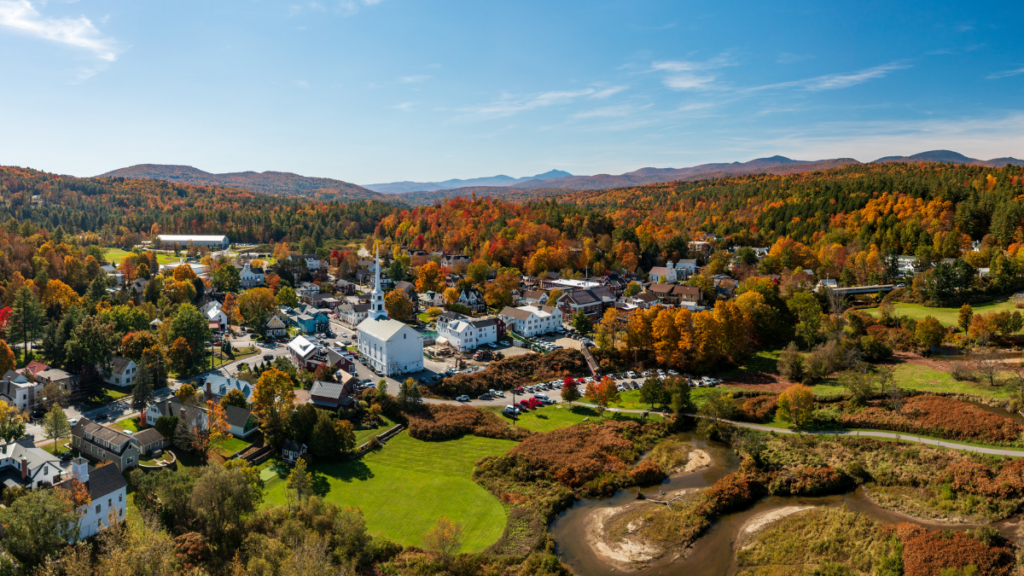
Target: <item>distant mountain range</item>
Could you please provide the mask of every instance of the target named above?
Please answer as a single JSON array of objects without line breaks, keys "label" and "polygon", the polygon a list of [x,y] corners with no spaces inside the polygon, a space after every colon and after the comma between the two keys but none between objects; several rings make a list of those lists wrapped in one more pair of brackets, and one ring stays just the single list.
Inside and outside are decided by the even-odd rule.
[{"label": "distant mountain range", "polygon": [[[555,170],[529,177],[515,178],[504,175],[480,178],[447,180],[442,182],[396,182],[361,186],[340,180],[304,176],[283,172],[247,172],[215,174],[187,166],[144,164],[109,172],[100,176],[160,180],[187,184],[223,186],[270,194],[295,195],[342,201],[375,200],[393,203],[424,204],[452,197],[473,194],[519,199],[557,194],[575,190],[601,190],[675,181],[690,181],[761,173],[776,174],[792,174],[818,171],[862,163],[852,158],[800,161],[779,155],[745,162],[714,163],[685,168],[645,168],[618,175],[602,174],[590,176],[573,175],[565,171]],[[903,162],[945,162],[1000,167],[1010,164],[1024,166],[1024,160],[1008,157],[985,160],[974,159],[950,150],[935,150],[907,156],[887,156],[874,161],[880,163]]]},{"label": "distant mountain range", "polygon": [[485,186],[507,187],[512,186],[521,186],[529,183],[574,176],[568,172],[557,170],[552,170],[541,174],[530,177],[515,178],[504,175],[467,179],[453,179],[440,182],[415,182],[407,181],[366,185],[363,187],[377,192],[391,194],[397,194],[413,192],[428,192],[461,188]]},{"label": "distant mountain range", "polygon": [[129,179],[148,179],[196,185],[229,187],[263,193],[285,195],[294,195],[343,201],[362,200],[388,201],[388,198],[381,194],[352,183],[334,179],[302,176],[293,173],[268,171],[264,172],[244,172],[217,174],[206,172],[190,166],[147,164],[142,164],[105,173],[99,177],[121,177]]}]

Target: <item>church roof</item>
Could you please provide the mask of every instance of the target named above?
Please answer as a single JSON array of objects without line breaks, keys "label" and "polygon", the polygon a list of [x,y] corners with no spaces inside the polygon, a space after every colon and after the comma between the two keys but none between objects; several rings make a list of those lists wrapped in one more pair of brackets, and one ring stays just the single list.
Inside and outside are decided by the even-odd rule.
[{"label": "church roof", "polygon": [[365,333],[381,341],[388,341],[396,336],[405,328],[418,335],[414,330],[402,322],[391,319],[379,319],[367,318],[357,326],[357,330],[362,333]]}]

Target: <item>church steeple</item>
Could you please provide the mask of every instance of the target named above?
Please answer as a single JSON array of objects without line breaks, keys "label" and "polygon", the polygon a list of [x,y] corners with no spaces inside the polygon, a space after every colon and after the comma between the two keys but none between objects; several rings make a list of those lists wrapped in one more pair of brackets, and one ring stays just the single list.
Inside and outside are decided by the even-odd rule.
[{"label": "church steeple", "polygon": [[376,320],[389,318],[385,306],[384,292],[381,289],[381,267],[379,255],[379,245],[375,246],[376,254],[376,259],[375,282],[374,289],[371,296],[371,309],[369,313],[369,317]]}]

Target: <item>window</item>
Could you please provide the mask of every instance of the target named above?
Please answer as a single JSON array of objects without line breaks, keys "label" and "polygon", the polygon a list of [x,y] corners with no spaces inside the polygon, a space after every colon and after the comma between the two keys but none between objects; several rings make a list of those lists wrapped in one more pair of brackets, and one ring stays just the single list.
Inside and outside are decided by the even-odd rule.
[{"label": "window", "polygon": [[96,506],[96,513],[99,514],[101,510],[101,506],[102,505],[98,504]]},{"label": "window", "polygon": [[124,495],[119,493],[118,498],[118,502],[122,502],[122,496]]}]

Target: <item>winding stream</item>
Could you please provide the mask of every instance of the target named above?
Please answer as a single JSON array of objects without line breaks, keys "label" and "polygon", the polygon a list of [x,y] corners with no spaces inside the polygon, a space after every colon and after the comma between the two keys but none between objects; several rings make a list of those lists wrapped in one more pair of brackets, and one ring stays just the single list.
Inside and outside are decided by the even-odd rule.
[{"label": "winding stream", "polygon": [[[597,509],[622,506],[636,501],[636,488],[624,490],[609,498],[581,500],[558,516],[550,528],[556,543],[556,554],[579,576],[601,576],[627,573],[639,576],[666,576],[682,574],[689,576],[718,576],[735,574],[738,569],[735,562],[735,546],[741,529],[751,519],[776,509],[793,506],[845,506],[848,510],[864,514],[881,522],[894,523],[911,521],[906,517],[879,507],[868,499],[862,487],[847,494],[823,497],[766,497],[747,510],[720,517],[683,558],[669,554],[641,570],[627,571],[618,568],[597,556],[586,540],[587,517]],[[660,485],[640,490],[646,495],[657,497],[660,493],[687,488],[706,488],[724,476],[738,469],[740,461],[727,445],[696,438],[688,433],[677,437],[708,453],[714,462],[708,468],[670,478]],[[1018,523],[1010,520],[992,524],[1009,539],[1018,542]],[[917,524],[933,530],[950,529],[950,525],[912,520]],[[955,529],[971,529],[977,525],[957,525]]]}]

